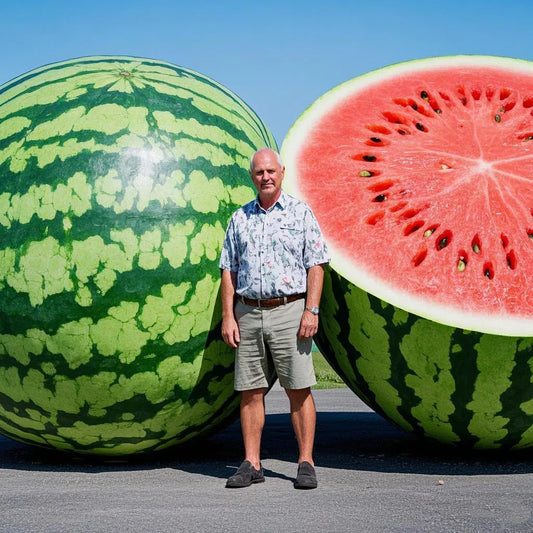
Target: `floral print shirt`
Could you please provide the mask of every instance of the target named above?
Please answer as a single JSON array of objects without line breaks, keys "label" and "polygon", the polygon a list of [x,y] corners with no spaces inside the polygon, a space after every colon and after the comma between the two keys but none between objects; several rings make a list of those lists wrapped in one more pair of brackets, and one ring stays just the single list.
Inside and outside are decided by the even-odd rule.
[{"label": "floral print shirt", "polygon": [[219,264],[221,269],[237,272],[237,293],[248,298],[270,298],[301,293],[305,293],[307,289],[307,269],[313,266],[330,262],[327,247],[317,222],[310,208],[305,204],[282,191],[279,199],[267,212],[260,206],[258,198],[238,209],[233,215],[227,229]]}]

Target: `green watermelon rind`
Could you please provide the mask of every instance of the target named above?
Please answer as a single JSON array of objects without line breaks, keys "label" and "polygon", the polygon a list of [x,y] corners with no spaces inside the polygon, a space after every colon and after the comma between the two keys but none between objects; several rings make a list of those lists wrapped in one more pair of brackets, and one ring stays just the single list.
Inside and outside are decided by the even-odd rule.
[{"label": "green watermelon rind", "polygon": [[405,311],[373,296],[345,279],[328,266],[325,271],[324,290],[321,306],[319,329],[315,341],[322,354],[345,382],[367,405],[405,431],[448,445],[482,450],[499,449],[525,449],[533,446],[533,383],[531,379],[531,355],[533,351],[533,338],[508,337],[464,330],[437,323]]}]

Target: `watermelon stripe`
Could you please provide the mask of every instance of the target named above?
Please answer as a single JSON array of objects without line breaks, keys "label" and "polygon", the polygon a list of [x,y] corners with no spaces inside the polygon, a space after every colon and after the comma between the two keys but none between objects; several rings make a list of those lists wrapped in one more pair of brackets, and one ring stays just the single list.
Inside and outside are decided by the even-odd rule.
[{"label": "watermelon stripe", "polygon": [[411,406],[411,414],[419,421],[418,425],[422,428],[432,426],[432,436],[443,442],[457,442],[459,439],[452,429],[449,418],[455,408],[451,398],[456,387],[451,372],[451,364],[448,357],[453,329],[420,319],[401,311],[408,316],[412,325],[408,333],[402,336],[402,329],[398,330],[398,335],[401,339],[400,350],[394,352],[402,354],[408,368],[405,378],[406,385],[412,388],[417,399],[417,404]]},{"label": "watermelon stripe", "polygon": [[481,334],[474,332],[468,332],[458,329],[454,329],[451,338],[450,353],[450,357],[452,368],[452,373],[455,384],[455,390],[451,397],[452,401],[455,406],[455,410],[450,416],[450,422],[455,433],[459,436],[462,446],[472,446],[477,442],[477,438],[472,435],[468,429],[472,418],[472,412],[467,406],[472,400],[475,385],[478,375],[476,346],[479,342]]},{"label": "watermelon stripe", "polygon": [[[500,396],[500,400],[502,405],[502,413],[505,413],[507,420],[505,427],[507,431],[507,436],[499,443],[505,447],[522,447],[529,437],[531,439],[531,432],[523,431],[523,427],[533,427],[533,362],[531,358],[531,351],[533,347],[533,339],[523,339],[518,341],[518,348],[515,357],[515,364],[511,376],[511,387]],[[517,397],[516,391],[524,391],[523,397]]]},{"label": "watermelon stripe", "polygon": [[[364,305],[365,310],[369,304],[372,319],[378,324],[382,322],[399,329],[400,335],[390,335],[391,328],[385,327],[386,341],[379,344],[375,341],[384,335],[380,331],[373,340],[379,348],[380,365],[373,369],[372,366],[375,355],[370,356],[365,353],[365,358],[369,367],[368,373],[362,379],[376,381],[376,406],[380,404],[377,399],[384,394],[391,395],[391,405],[384,409],[387,417],[404,429],[418,433],[418,419],[413,416],[407,403],[420,401],[415,397],[411,387],[406,384],[405,376],[410,372],[404,358],[397,356],[401,353],[400,344],[402,337],[401,332],[407,334],[410,330],[412,323],[411,317],[388,305],[384,302],[358,289],[361,298],[367,299]],[[356,308],[353,308],[352,313],[356,314]],[[356,338],[352,337],[352,342],[356,342]],[[394,410],[391,412],[390,406],[394,406]],[[375,369],[381,369],[378,374]],[[385,381],[380,385],[380,380]]]},{"label": "watermelon stripe", "polygon": [[[508,421],[506,417],[500,416],[502,405],[500,399],[501,395],[508,389],[511,384],[510,378],[515,364],[516,338],[485,335],[481,337],[476,347],[477,353],[477,365],[479,372],[472,401],[466,406],[474,412],[469,427],[470,432],[479,439],[476,445],[483,448],[496,447],[496,444],[507,436],[507,431],[505,427]],[[495,352],[499,354],[497,360],[492,356]]]}]

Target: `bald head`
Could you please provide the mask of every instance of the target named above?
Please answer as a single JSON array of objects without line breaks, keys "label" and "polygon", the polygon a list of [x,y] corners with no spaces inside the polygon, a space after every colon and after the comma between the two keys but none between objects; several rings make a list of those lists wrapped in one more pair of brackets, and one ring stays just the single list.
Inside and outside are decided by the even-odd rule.
[{"label": "bald head", "polygon": [[283,167],[283,164],[280,156],[276,151],[271,149],[272,148],[264,147],[256,151],[252,156],[250,160],[250,169],[249,167],[250,172],[252,172],[254,167],[254,161],[255,157],[261,153],[266,152],[271,153],[275,156],[278,163],[281,168]]}]

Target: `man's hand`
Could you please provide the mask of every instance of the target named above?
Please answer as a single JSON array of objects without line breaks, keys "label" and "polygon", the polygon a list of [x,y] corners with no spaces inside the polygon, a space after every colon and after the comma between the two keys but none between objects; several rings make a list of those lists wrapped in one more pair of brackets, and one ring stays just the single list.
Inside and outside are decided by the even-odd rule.
[{"label": "man's hand", "polygon": [[308,338],[313,337],[317,333],[318,327],[318,315],[315,315],[309,311],[304,310],[302,317],[298,334],[299,338]]},{"label": "man's hand", "polygon": [[221,277],[222,316],[222,321],[221,332],[224,342],[233,348],[236,348],[240,341],[240,334],[238,325],[234,313],[234,304],[235,290],[237,283],[237,274],[238,273],[226,270],[222,270]]},{"label": "man's hand", "polygon": [[[309,308],[318,307],[320,302],[320,296],[322,291],[324,270],[322,265],[314,265],[307,271],[307,295],[305,307]],[[308,338],[312,337],[317,333],[319,317],[306,309],[303,313],[298,334],[299,338]]]},{"label": "man's hand", "polygon": [[222,324],[221,331],[224,342],[233,348],[236,348],[240,341],[240,333],[238,325],[234,318],[228,317],[230,318],[223,319]]}]

